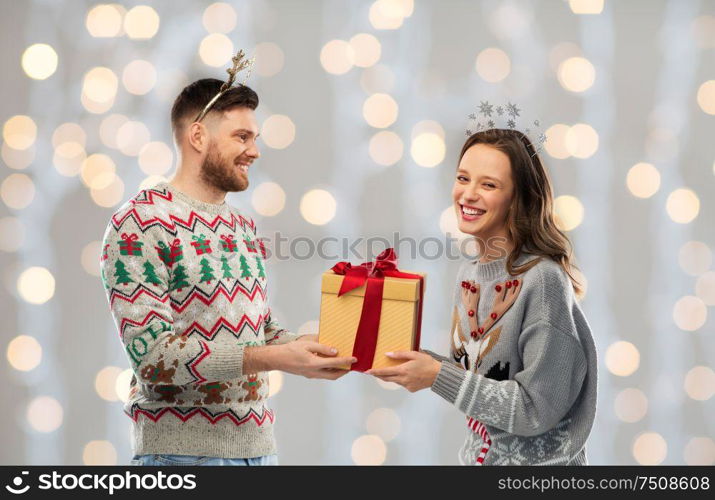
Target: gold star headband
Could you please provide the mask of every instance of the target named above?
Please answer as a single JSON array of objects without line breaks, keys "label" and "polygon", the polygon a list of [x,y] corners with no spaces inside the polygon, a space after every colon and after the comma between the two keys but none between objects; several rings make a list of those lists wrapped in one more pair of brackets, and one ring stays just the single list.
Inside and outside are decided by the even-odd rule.
[{"label": "gold star headband", "polygon": [[237,54],[232,59],[233,64],[232,67],[226,70],[229,76],[228,80],[221,86],[219,91],[208,103],[195,119],[194,122],[200,122],[210,110],[211,108],[222,95],[227,91],[232,88],[236,75],[243,70],[247,69],[246,77],[243,80],[239,85],[245,85],[246,80],[250,77],[252,67],[255,61],[255,57],[246,60],[244,50],[239,50]]}]

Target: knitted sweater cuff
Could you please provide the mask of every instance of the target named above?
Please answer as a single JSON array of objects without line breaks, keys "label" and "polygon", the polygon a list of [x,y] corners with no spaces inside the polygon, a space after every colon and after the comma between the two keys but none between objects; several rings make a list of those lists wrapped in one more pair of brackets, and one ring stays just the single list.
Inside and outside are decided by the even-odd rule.
[{"label": "knitted sweater cuff", "polygon": [[232,380],[244,376],[243,371],[243,361],[245,345],[234,346],[230,349],[215,350],[211,352],[209,356],[197,366],[198,372],[209,381],[215,381]]},{"label": "knitted sweater cuff", "polygon": [[459,390],[465,378],[465,370],[449,362],[442,361],[440,370],[436,378],[431,387],[431,390],[452,404],[455,403]]}]

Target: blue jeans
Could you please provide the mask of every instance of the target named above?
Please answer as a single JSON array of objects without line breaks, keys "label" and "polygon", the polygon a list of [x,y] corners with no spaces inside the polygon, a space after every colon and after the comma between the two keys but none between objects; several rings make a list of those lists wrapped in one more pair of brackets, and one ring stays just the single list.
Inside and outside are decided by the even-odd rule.
[{"label": "blue jeans", "polygon": [[179,455],[163,454],[149,454],[147,455],[135,455],[130,463],[131,465],[144,466],[257,466],[278,465],[277,454],[251,458],[226,458],[202,456]]}]

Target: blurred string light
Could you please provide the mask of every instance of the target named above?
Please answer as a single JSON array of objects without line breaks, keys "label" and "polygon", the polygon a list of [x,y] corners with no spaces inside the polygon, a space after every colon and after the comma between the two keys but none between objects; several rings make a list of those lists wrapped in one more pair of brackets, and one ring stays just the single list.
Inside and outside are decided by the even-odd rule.
[{"label": "blurred string light", "polygon": [[8,119],[3,126],[3,138],[6,144],[11,148],[18,150],[25,150],[31,147],[35,142],[37,134],[37,127],[34,121],[29,116],[23,115],[15,115]]},{"label": "blurred string light", "polygon": [[590,61],[582,57],[571,57],[560,63],[557,72],[558,81],[564,89],[577,93],[583,92],[591,88],[595,80],[595,69]]},{"label": "blurred string light", "polygon": [[115,390],[116,394],[120,401],[124,403],[128,401],[131,389],[131,382],[133,375],[132,369],[125,369],[117,376],[115,386]]},{"label": "blurred string light", "polygon": [[31,304],[41,305],[47,302],[54,296],[55,288],[55,279],[51,272],[43,267],[36,266],[30,267],[23,271],[18,278],[17,283],[17,290],[22,299]]},{"label": "blurred string light", "polygon": [[124,18],[124,29],[128,37],[134,39],[151,39],[158,31],[160,23],[160,19],[157,13],[152,7],[145,5],[139,5],[130,9],[126,14]]},{"label": "blurred string light", "polygon": [[92,241],[83,247],[80,259],[83,269],[92,276],[99,277],[100,275],[99,261],[101,254],[101,241]]},{"label": "blurred string light", "polygon": [[655,432],[645,432],[637,436],[632,445],[632,453],[637,462],[642,465],[658,465],[662,463],[667,456],[668,448],[667,443],[661,435]]},{"label": "blurred string light", "polygon": [[143,60],[133,60],[124,68],[122,76],[122,82],[126,90],[130,93],[136,95],[144,95],[151,91],[155,85],[157,80],[157,74],[155,68],[150,62]]},{"label": "blurred string light", "polygon": [[226,35],[219,33],[212,33],[203,38],[199,47],[199,55],[201,59],[206,65],[214,67],[222,67],[226,65],[234,55],[234,46],[232,41]]},{"label": "blurred string light", "polygon": [[112,183],[116,175],[116,167],[113,161],[109,156],[102,154],[92,154],[83,162],[80,175],[82,181],[87,187],[97,189],[106,187]]},{"label": "blurred string light", "polygon": [[24,174],[10,174],[0,185],[0,197],[5,204],[10,208],[17,210],[23,209],[30,205],[35,196],[35,188],[34,183],[30,177]]},{"label": "blurred string light", "polygon": [[712,262],[712,253],[708,245],[699,241],[688,241],[681,246],[678,255],[678,261],[680,266],[683,271],[692,276],[698,276],[704,273],[709,269]]},{"label": "blurred string light", "polygon": [[275,114],[268,117],[263,123],[261,131],[263,139],[266,145],[274,149],[286,149],[295,139],[296,130],[293,121],[286,115]]},{"label": "blurred string light", "polygon": [[33,399],[27,407],[26,414],[26,418],[31,428],[38,432],[45,433],[49,433],[55,431],[62,425],[64,413],[62,406],[56,399],[49,396],[40,396]]},{"label": "blurred string light", "polygon": [[648,408],[648,399],[642,391],[636,388],[627,388],[618,393],[614,401],[615,412],[620,421],[631,423],[637,422],[643,419],[647,412]]},{"label": "blurred string light", "polygon": [[114,366],[108,366],[101,369],[96,376],[94,386],[97,393],[103,400],[112,402],[120,400],[116,390],[116,383],[123,370],[121,368]]},{"label": "blurred string light", "polygon": [[86,28],[91,36],[98,38],[107,38],[120,36],[124,34],[123,25],[123,20],[127,10],[121,4],[99,4],[90,9],[87,14],[85,21]]},{"label": "blurred string light", "polygon": [[107,208],[113,207],[119,204],[123,201],[125,188],[124,183],[118,176],[115,176],[111,184],[101,188],[91,188],[90,193],[92,200],[99,206]]},{"label": "blurred string light", "polygon": [[278,183],[270,182],[263,182],[254,188],[251,198],[251,202],[253,207],[260,215],[268,217],[278,215],[285,207],[286,196],[285,192]]},{"label": "blurred string light", "polygon": [[335,197],[327,191],[322,189],[314,189],[305,193],[301,199],[300,204],[300,212],[304,219],[311,224],[318,225],[323,225],[328,223],[334,218],[337,208],[337,203]]},{"label": "blurred string light", "polygon": [[113,106],[118,87],[118,80],[116,75],[111,69],[104,67],[95,67],[88,71],[84,76],[81,97],[81,101],[86,110],[92,113],[99,114],[106,112]]},{"label": "blurred string light", "polygon": [[548,139],[544,144],[546,152],[552,157],[558,159],[565,159],[571,156],[566,144],[566,136],[570,128],[567,124],[555,124],[547,129],[545,133]]},{"label": "blurred string light", "polygon": [[565,135],[565,145],[570,155],[580,159],[585,159],[590,157],[597,151],[599,143],[599,138],[597,132],[588,124],[579,123],[571,126]]},{"label": "blurred string light", "polygon": [[100,466],[104,466],[117,465],[117,453],[115,447],[109,441],[103,440],[94,440],[86,444],[83,450],[83,465]]},{"label": "blurred string light", "polygon": [[283,387],[284,379],[283,373],[279,371],[275,370],[271,370],[268,374],[269,391],[268,398],[272,397],[278,394]]},{"label": "blurred string light", "polygon": [[375,36],[365,33],[361,33],[354,36],[350,39],[349,43],[353,50],[354,61],[354,65],[359,67],[366,68],[375,65],[379,60],[381,56],[381,44]]},{"label": "blurred string light", "polygon": [[363,102],[363,117],[370,126],[377,128],[386,128],[393,124],[396,120],[398,115],[399,109],[397,102],[388,94],[377,93],[370,96]]},{"label": "blurred string light", "polygon": [[0,149],[0,154],[3,160],[8,167],[19,170],[25,169],[34,161],[35,155],[35,149],[34,145],[26,149],[22,150],[15,149],[9,146],[7,143],[3,142],[2,146]]},{"label": "blurred string light", "polygon": [[560,42],[553,46],[549,52],[549,64],[553,71],[557,73],[559,68],[564,61],[570,58],[579,57],[582,55],[581,48],[576,44],[572,42]]},{"label": "blurred string light", "polygon": [[706,113],[711,115],[715,115],[715,80],[710,80],[703,83],[699,88],[697,94],[697,102],[701,109]]},{"label": "blurred string light", "polygon": [[353,462],[357,465],[382,465],[386,459],[387,451],[385,443],[379,436],[369,434],[358,437],[353,443],[351,449],[351,455]]},{"label": "blurred string light", "polygon": [[438,122],[431,120],[422,120],[413,126],[411,133],[411,155],[416,164],[420,166],[429,168],[437,166],[443,161],[446,153],[445,134],[443,127]]},{"label": "blurred string light", "polygon": [[148,175],[164,175],[172,168],[174,160],[173,150],[168,145],[163,142],[157,141],[147,143],[139,150],[138,159],[139,165],[142,171]]},{"label": "blurred string light", "polygon": [[399,136],[395,133],[391,131],[380,131],[371,138],[369,144],[369,154],[372,160],[376,163],[383,166],[391,166],[398,162],[402,157],[404,148],[403,143]]},{"label": "blurred string light", "polygon": [[22,248],[25,238],[25,227],[19,218],[8,216],[0,218],[0,251],[10,252],[14,252]]},{"label": "blurred string light", "polygon": [[652,164],[646,163],[636,163],[628,172],[626,180],[626,184],[631,194],[639,198],[650,198],[657,192],[660,186],[661,180],[659,171]]},{"label": "blurred string light", "polygon": [[28,76],[33,79],[42,80],[49,78],[56,71],[58,64],[58,56],[54,49],[49,44],[38,43],[30,46],[24,51],[21,60],[21,64],[23,69]]},{"label": "blurred string light", "polygon": [[236,27],[237,21],[237,14],[234,8],[229,4],[221,2],[210,4],[203,12],[202,21],[203,25],[207,32],[212,33],[218,33],[225,34],[230,32]]},{"label": "blurred string light", "polygon": [[130,120],[127,117],[119,114],[112,114],[103,119],[100,125],[99,130],[100,139],[104,145],[114,149],[118,149],[117,140],[117,135],[120,127]]},{"label": "blurred string light", "polygon": [[574,14],[599,14],[602,12],[604,5],[604,0],[569,0],[569,6]]},{"label": "blurred string light", "polygon": [[394,410],[390,408],[379,408],[374,410],[368,415],[366,423],[367,430],[369,434],[379,436],[384,442],[388,442],[394,439],[399,434],[401,426],[400,418]]},{"label": "blurred string light", "polygon": [[116,138],[116,144],[118,149],[124,154],[128,156],[138,156],[141,151],[150,140],[150,131],[144,123],[137,121],[127,121],[118,128]]},{"label": "blurred string light", "polygon": [[623,377],[631,375],[638,369],[640,361],[640,354],[637,348],[632,343],[624,341],[619,341],[610,345],[606,352],[605,363],[608,370],[614,375]]},{"label": "blurred string light", "polygon": [[40,344],[34,337],[26,335],[19,335],[11,340],[8,345],[6,354],[9,364],[16,370],[25,372],[30,371],[39,366],[42,359],[42,348]]},{"label": "blurred string light", "polygon": [[709,366],[697,366],[688,371],[685,377],[684,384],[685,391],[690,398],[699,401],[705,401],[710,399],[715,393],[715,373]]},{"label": "blurred string light", "polygon": [[72,176],[76,175],[80,172],[82,163],[86,158],[85,146],[86,144],[86,133],[82,127],[75,123],[70,122],[62,124],[55,129],[52,138],[52,143],[54,147],[53,165],[60,174],[66,176]]},{"label": "blurred string light", "polygon": [[693,296],[686,296],[681,298],[675,303],[672,315],[674,321],[680,330],[689,331],[696,331],[704,325],[707,319],[707,306],[699,297]]},{"label": "blurred string light", "polygon": [[477,74],[484,80],[490,83],[497,83],[503,81],[509,74],[511,70],[511,62],[509,56],[502,50],[498,48],[488,48],[481,51],[477,57],[475,67]]},{"label": "blurred string light", "polygon": [[669,216],[675,223],[686,224],[694,220],[698,216],[700,205],[699,197],[691,190],[686,188],[678,188],[669,194],[666,204],[666,209]]},{"label": "blurred string light", "polygon": [[256,73],[263,77],[270,77],[276,75],[283,69],[285,58],[283,51],[277,44],[270,42],[263,42],[256,45],[255,52],[256,61],[255,62],[255,69]]},{"label": "blurred string light", "polygon": [[709,437],[694,437],[688,441],[684,449],[684,460],[687,465],[695,466],[696,465],[707,466],[715,464],[715,441]]},{"label": "blurred string light", "polygon": [[414,8],[414,0],[376,0],[370,7],[368,17],[371,24],[375,29],[382,30],[388,30],[397,29],[402,26],[404,19],[412,15]]},{"label": "blurred string light", "polygon": [[715,271],[710,271],[703,274],[698,278],[695,286],[696,296],[702,300],[707,306],[715,306]]},{"label": "blurred string light", "polygon": [[324,69],[329,73],[336,75],[341,75],[347,73],[353,66],[355,62],[355,51],[348,41],[335,39],[326,43],[322,48],[320,54],[320,62]]},{"label": "blurred string light", "polygon": [[78,124],[70,122],[66,122],[58,126],[55,130],[52,136],[52,144],[55,148],[66,142],[74,142],[85,148],[87,136],[83,128]]},{"label": "blurred string light", "polygon": [[554,213],[556,226],[563,231],[570,231],[576,228],[582,223],[584,215],[584,207],[577,197],[569,195],[563,195],[557,197],[554,201]]}]

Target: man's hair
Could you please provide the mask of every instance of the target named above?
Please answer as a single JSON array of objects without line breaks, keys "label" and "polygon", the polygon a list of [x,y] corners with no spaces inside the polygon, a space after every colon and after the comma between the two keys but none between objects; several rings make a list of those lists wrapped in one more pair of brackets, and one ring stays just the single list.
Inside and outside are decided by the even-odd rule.
[{"label": "man's hair", "polygon": [[[185,120],[193,120],[215,96],[219,91],[224,82],[212,78],[198,80],[186,86],[176,98],[173,104],[171,114],[171,125],[175,134]],[[239,85],[229,89],[213,104],[209,112],[222,112],[237,107],[243,107],[255,110],[259,103],[259,98],[255,91],[244,85]]]}]

